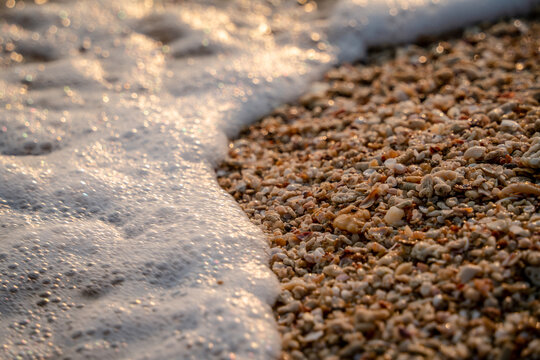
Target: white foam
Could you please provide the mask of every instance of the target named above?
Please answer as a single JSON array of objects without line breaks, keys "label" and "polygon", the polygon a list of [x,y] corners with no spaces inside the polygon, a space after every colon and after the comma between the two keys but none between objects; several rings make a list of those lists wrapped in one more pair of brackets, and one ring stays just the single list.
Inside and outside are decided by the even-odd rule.
[{"label": "white foam", "polygon": [[434,36],[482,21],[492,21],[502,16],[511,16],[521,14],[525,14],[540,3],[538,0],[509,1],[505,0],[399,0],[346,0],[340,2],[335,8],[330,20],[329,31],[330,40],[339,48],[339,57],[341,61],[353,61],[364,55],[367,48],[375,46],[384,46],[413,41],[422,36]]},{"label": "white foam", "polygon": [[4,44],[11,43],[27,61],[4,66],[0,74],[0,292],[0,337],[5,357],[57,356],[156,359],[183,358],[274,358],[279,352],[280,341],[270,306],[279,291],[277,281],[267,266],[266,241],[230,197],[218,187],[213,168],[226,152],[228,137],[279,104],[295,98],[339,58],[345,61],[361,57],[368,46],[412,40],[417,36],[508,13],[523,12],[539,1],[480,1],[398,2],[411,6],[401,17],[392,16],[394,2],[341,1],[317,13],[307,14],[293,2],[223,2],[199,1],[145,8],[145,2],[120,1],[55,2],[4,11],[0,36]]}]

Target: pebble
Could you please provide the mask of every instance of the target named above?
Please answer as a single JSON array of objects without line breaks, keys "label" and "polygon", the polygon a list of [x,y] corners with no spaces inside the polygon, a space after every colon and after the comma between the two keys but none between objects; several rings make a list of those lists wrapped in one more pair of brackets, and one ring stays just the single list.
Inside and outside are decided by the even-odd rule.
[{"label": "pebble", "polygon": [[467,283],[472,279],[479,273],[482,271],[480,267],[476,265],[464,265],[464,266],[460,268],[460,270],[458,274],[458,276],[460,283]]},{"label": "pebble", "polygon": [[394,206],[389,209],[384,217],[384,220],[388,225],[395,226],[399,225],[405,213],[404,210],[401,209],[395,206]]},{"label": "pebble", "polygon": [[335,218],[333,223],[334,227],[338,228],[338,229],[346,231],[353,234],[357,234],[360,233],[365,223],[363,217],[360,217],[354,214],[341,214]]},{"label": "pebble", "polygon": [[465,160],[466,159],[472,159],[476,160],[482,158],[486,152],[486,148],[482,146],[473,146],[466,150],[463,156]]},{"label": "pebble", "polygon": [[408,262],[403,263],[399,264],[395,271],[395,274],[398,275],[408,274],[412,271],[413,267],[412,263]]},{"label": "pebble", "polygon": [[443,67],[434,73],[434,77],[436,81],[439,85],[443,85],[448,83],[453,79],[454,75],[453,71],[451,69],[447,67]]},{"label": "pebble", "polygon": [[521,236],[525,237],[526,236],[530,236],[530,231],[526,230],[520,226],[518,225],[511,225],[509,228],[509,232],[514,235],[517,236]]},{"label": "pebble", "polygon": [[512,120],[502,120],[500,128],[501,131],[508,132],[514,132],[519,129],[519,124],[516,122]]},{"label": "pebble", "polygon": [[321,338],[324,334],[324,332],[322,331],[316,331],[310,333],[304,337],[304,341],[307,342],[311,342],[316,341]]},{"label": "pebble", "polygon": [[502,189],[499,193],[499,197],[502,198],[510,196],[517,194],[522,194],[529,195],[540,196],[540,186],[538,185],[527,182],[521,183],[516,183],[509,185]]}]

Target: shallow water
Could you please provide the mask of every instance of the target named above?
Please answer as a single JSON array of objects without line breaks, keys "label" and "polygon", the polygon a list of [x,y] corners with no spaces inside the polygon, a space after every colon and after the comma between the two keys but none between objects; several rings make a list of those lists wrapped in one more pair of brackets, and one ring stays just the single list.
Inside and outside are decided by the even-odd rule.
[{"label": "shallow water", "polygon": [[214,167],[227,150],[227,138],[281,103],[294,99],[335,62],[360,58],[369,46],[402,42],[505,14],[523,13],[539,1],[340,1],[300,6],[291,1],[184,1],[180,2],[124,1],[40,1],[36,3],[7,1],[15,8],[0,10],[1,67],[0,80],[0,329],[3,357],[96,358],[274,358],[279,352],[279,338],[270,307],[280,288],[267,266],[266,241],[215,180]]}]

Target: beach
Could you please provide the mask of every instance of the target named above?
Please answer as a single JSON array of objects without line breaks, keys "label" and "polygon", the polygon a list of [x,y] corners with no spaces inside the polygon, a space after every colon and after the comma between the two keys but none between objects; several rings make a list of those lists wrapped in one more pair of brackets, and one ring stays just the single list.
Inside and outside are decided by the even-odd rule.
[{"label": "beach", "polygon": [[265,232],[270,246],[271,268],[280,281],[281,291],[273,310],[282,338],[282,359],[390,359],[539,358],[540,274],[540,97],[539,66],[540,27],[537,18],[517,18],[468,28],[460,35],[427,43],[374,51],[364,62],[333,68],[295,103],[278,108],[259,122],[246,128],[229,146],[228,157],[217,170],[219,184],[237,201],[253,223]]},{"label": "beach", "polygon": [[[540,0],[289,1],[147,0],[6,0],[0,4],[0,359],[254,359],[385,356],[475,356],[491,345],[500,356],[535,356],[538,345],[532,333],[537,323],[538,223],[538,27],[536,19],[511,16],[530,16]],[[448,37],[466,26],[476,26],[457,39]],[[481,24],[505,17],[507,22],[488,28]],[[262,119],[249,133],[240,131]]]}]

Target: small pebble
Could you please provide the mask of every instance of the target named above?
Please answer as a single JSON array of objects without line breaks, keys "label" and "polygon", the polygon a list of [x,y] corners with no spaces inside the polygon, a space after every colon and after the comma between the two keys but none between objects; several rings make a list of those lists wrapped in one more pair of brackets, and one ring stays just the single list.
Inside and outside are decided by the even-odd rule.
[{"label": "small pebble", "polygon": [[389,209],[384,217],[384,220],[388,225],[395,226],[399,225],[405,213],[404,210],[401,209],[395,206],[394,206]]},{"label": "small pebble", "polygon": [[482,146],[473,146],[466,150],[463,156],[465,160],[466,159],[472,159],[476,160],[482,158],[486,151],[486,148]]},{"label": "small pebble", "polygon": [[516,122],[512,120],[503,120],[501,123],[500,130],[506,132],[514,132],[519,129],[519,124]]},{"label": "small pebble", "polygon": [[463,266],[462,266],[459,272],[458,276],[460,283],[467,283],[472,279],[479,273],[482,271],[480,267],[476,265],[465,265]]}]

